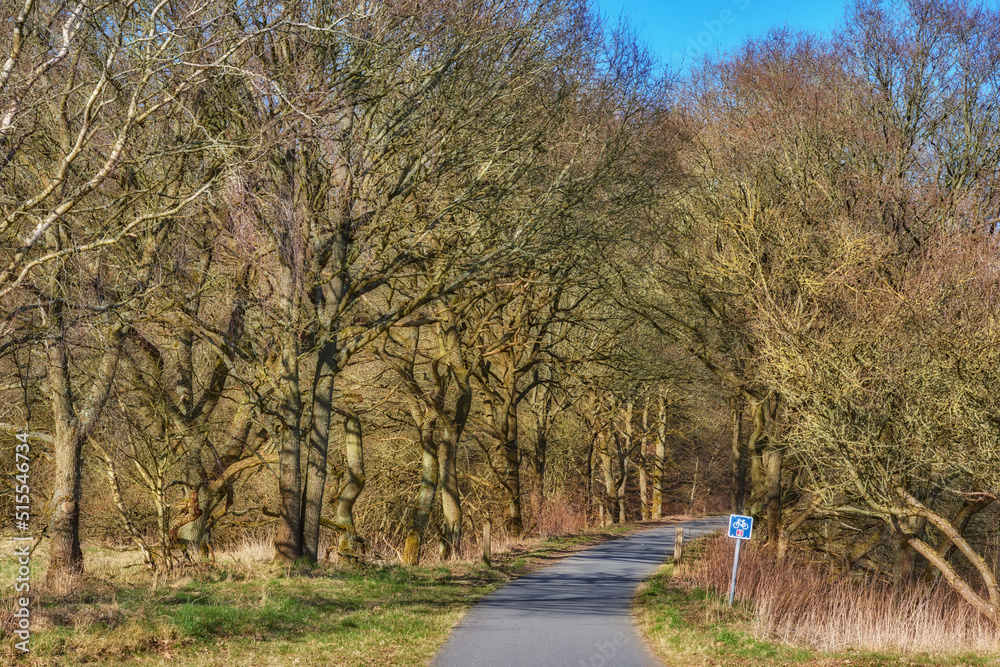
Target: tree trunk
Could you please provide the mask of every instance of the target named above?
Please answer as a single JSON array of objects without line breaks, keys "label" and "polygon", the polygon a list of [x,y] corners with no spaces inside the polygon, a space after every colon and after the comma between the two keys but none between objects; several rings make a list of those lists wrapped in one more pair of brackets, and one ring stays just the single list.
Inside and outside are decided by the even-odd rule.
[{"label": "tree trunk", "polygon": [[189,439],[184,463],[183,480],[188,490],[188,500],[183,513],[177,516],[178,522],[170,531],[171,547],[182,540],[190,561],[196,561],[202,559],[200,547],[205,538],[207,523],[206,510],[211,510],[207,506],[210,500],[207,489],[208,479],[202,463],[200,446]]},{"label": "tree trunk", "polygon": [[[602,438],[604,446],[600,448],[599,453],[603,470],[605,486],[605,499],[601,506],[601,521],[602,525],[608,525],[613,517],[613,509],[617,503],[616,488],[612,467],[612,460],[608,448],[609,447],[608,438]],[[605,506],[607,510],[605,513]]]},{"label": "tree trunk", "polygon": [[[82,493],[82,458],[83,444],[93,431],[109,396],[129,327],[124,312],[115,324],[107,326],[107,344],[89,393],[83,405],[78,405],[72,390],[62,294],[69,281],[61,268],[48,284],[50,316],[56,331],[56,339],[45,342],[48,378],[54,425],[53,460],[53,490],[50,500],[50,552],[46,578],[51,584],[64,577],[72,578],[83,572],[83,558],[79,540],[79,522]],[[138,286],[146,284],[152,270],[154,255],[170,226],[165,222],[146,239],[135,282]],[[60,246],[56,227],[48,231],[48,243],[54,250]]]},{"label": "tree trunk", "polygon": [[329,438],[336,367],[337,346],[335,341],[326,341],[319,350],[312,392],[312,418],[309,432],[305,480],[302,495],[302,556],[314,564],[318,558],[320,523],[327,478]]},{"label": "tree trunk", "polygon": [[950,586],[975,608],[989,618],[995,626],[1000,627],[1000,590],[998,590],[995,570],[962,536],[944,517],[930,510],[903,488],[895,489],[912,514],[930,523],[954,544],[977,572],[987,595],[986,599],[966,581],[962,574],[960,574],[929,545],[905,528],[906,521],[900,522],[898,514],[891,517],[892,527],[895,533],[905,535],[913,546],[931,565],[939,570]]},{"label": "tree trunk", "polygon": [[667,422],[666,403],[664,395],[661,393],[659,397],[659,414],[657,438],[655,445],[654,475],[653,484],[652,515],[654,519],[663,517],[663,497],[666,451],[666,426]]},{"label": "tree trunk", "polygon": [[[51,541],[47,578],[51,584],[60,575],[76,575],[83,573],[83,559],[79,539],[79,505],[81,497],[82,449],[83,440],[80,436],[77,419],[73,407],[73,397],[70,384],[68,354],[65,340],[60,331],[60,339],[47,344],[48,368],[48,377],[55,428],[53,490],[51,500],[51,517],[49,529]],[[61,325],[61,303],[54,309]]]},{"label": "tree trunk", "polygon": [[173,558],[170,540],[170,521],[169,506],[166,496],[166,482],[163,469],[159,467],[156,472],[157,476],[152,482],[154,493],[154,501],[157,513],[157,537],[159,541],[159,551],[161,562],[167,570],[173,568]]},{"label": "tree trunk", "polygon": [[[438,446],[438,460],[440,469],[439,484],[441,491],[442,522],[439,556],[442,561],[457,556],[461,548],[463,516],[458,478],[457,457],[458,447],[470,414],[472,403],[472,390],[470,382],[472,367],[463,356],[463,348],[454,312],[442,302],[437,310],[441,321],[437,329],[439,350],[442,358],[450,369],[455,382],[454,408],[450,418],[442,407],[444,426]],[[442,404],[449,392],[442,390]]]},{"label": "tree trunk", "polygon": [[424,417],[419,422],[419,438],[422,454],[422,477],[416,505],[412,514],[404,545],[402,560],[403,564],[412,566],[418,564],[426,526],[428,522],[432,505],[436,495],[439,479],[439,451],[433,437],[434,423]]},{"label": "tree trunk", "polygon": [[246,458],[242,455],[251,428],[254,413],[253,404],[248,402],[239,407],[224,437],[224,446],[220,447],[211,471],[206,471],[202,459],[202,452],[212,449],[210,443],[203,442],[190,447],[186,465],[186,483],[194,491],[186,520],[176,526],[171,532],[171,544],[182,541],[191,560],[199,560],[212,554],[210,531],[215,521],[228,512],[233,500],[233,482],[237,471],[260,466],[262,459],[252,455]]},{"label": "tree trunk", "polygon": [[[535,442],[529,458],[530,488],[529,492],[532,510],[536,520],[544,505],[548,436],[550,422],[552,398],[549,388],[543,384],[534,389],[531,404],[531,409],[536,418],[535,425]],[[540,371],[536,370],[534,374],[534,382],[539,380]]]},{"label": "tree trunk", "polygon": [[911,542],[912,538],[922,539],[924,530],[926,526],[926,518],[912,516],[900,521],[903,531],[894,530],[892,534],[893,560],[893,580],[898,585],[905,585],[913,582],[917,576],[917,559],[918,553]]},{"label": "tree trunk", "polygon": [[[964,535],[970,521],[980,512],[994,502],[992,498],[987,497],[973,501],[965,501],[956,514],[951,523],[958,535]],[[936,552],[942,559],[946,560],[955,546],[951,539],[945,534]],[[940,570],[933,568],[928,568],[923,577],[925,582],[930,582],[938,578],[941,574]]]},{"label": "tree trunk", "polygon": [[731,506],[734,514],[743,514],[745,498],[746,450],[742,444],[742,408],[738,397],[733,396],[729,400],[731,415],[732,453],[733,459],[731,489]]},{"label": "tree trunk", "polygon": [[[335,270],[328,284],[320,279],[324,272],[322,241],[316,236],[311,274],[315,283],[311,286],[312,298],[316,305],[316,315],[323,337],[317,353],[311,401],[311,423],[308,437],[305,478],[302,493],[302,512],[300,529],[302,533],[302,555],[314,564],[318,559],[320,529],[329,461],[330,426],[334,409],[333,402],[335,380],[347,358],[339,359],[339,312],[349,291],[348,251],[352,240],[352,220],[348,198],[342,205],[339,224],[334,227],[326,266]],[[309,160],[300,160],[297,165],[299,171],[297,181],[307,191],[317,173],[309,171]],[[303,207],[303,219],[313,219],[309,205]]]},{"label": "tree trunk", "polygon": [[626,405],[624,411],[624,456],[620,457],[621,467],[621,481],[618,494],[619,512],[619,523],[626,523],[626,500],[627,498],[626,489],[628,478],[628,464],[634,443],[634,432],[632,420],[633,414],[633,404],[630,400]]},{"label": "tree trunk", "polygon": [[782,508],[782,471],[784,452],[784,448],[780,446],[776,435],[774,421],[777,414],[780,398],[776,395],[762,402],[762,408],[767,408],[763,413],[764,424],[771,426],[766,438],[767,448],[764,456],[766,493],[764,501],[766,510],[768,534],[768,544],[777,548],[779,544],[781,534]]},{"label": "tree trunk", "polygon": [[[118,327],[112,333],[109,349],[104,354],[90,393],[81,409],[77,412],[70,382],[69,357],[64,331],[60,331],[58,339],[47,343],[48,378],[55,429],[53,448],[54,457],[53,488],[50,504],[51,512],[49,528],[50,542],[49,560],[46,578],[49,583],[57,582],[62,576],[71,578],[82,573],[84,565],[79,536],[80,505],[82,496],[82,452],[84,442],[92,431],[107,400],[121,353],[122,327]],[[60,302],[54,306],[53,313],[56,324],[60,329],[64,326]]]},{"label": "tree trunk", "polygon": [[505,527],[510,535],[520,535],[524,532],[521,508],[520,454],[518,438],[517,406],[515,402],[516,387],[510,371],[505,376],[505,385],[500,389],[504,393],[495,392],[484,383],[484,417],[496,447],[499,459],[499,470],[496,471],[505,507]]},{"label": "tree trunk", "polygon": [[765,500],[767,515],[768,544],[778,546],[781,533],[781,506],[782,484],[781,474],[783,459],[783,448],[775,447],[772,442],[766,455],[766,463],[767,491]]},{"label": "tree trunk", "polygon": [[486,519],[483,525],[482,552],[482,560],[485,565],[490,566],[492,558],[492,526],[490,520]]},{"label": "tree trunk", "polygon": [[694,514],[694,507],[697,483],[698,479],[698,473],[700,462],[700,457],[696,457],[696,463],[693,477],[690,497],[689,502],[689,513]]},{"label": "tree trunk", "polygon": [[59,576],[83,574],[83,559],[79,538],[79,523],[81,494],[82,450],[83,439],[74,423],[57,423],[56,434],[54,442],[54,455],[53,493],[51,504],[51,518],[49,526],[50,542],[49,564],[46,578],[50,584],[58,580]]},{"label": "tree trunk", "polygon": [[647,477],[645,467],[644,459],[640,454],[638,466],[639,486],[641,509],[641,519],[645,521],[650,518],[650,509],[648,499]]},{"label": "tree trunk", "polygon": [[134,544],[138,547],[143,558],[143,564],[154,574],[158,568],[154,555],[141,532],[132,520],[131,516],[122,496],[121,485],[114,458],[102,447],[96,445],[105,463],[107,477],[111,489],[113,502],[126,529],[132,538]]},{"label": "tree trunk", "polygon": [[545,460],[547,445],[547,437],[541,419],[538,420],[535,444],[529,459],[530,490],[529,488],[531,510],[536,523],[543,508],[544,502],[545,466]]},{"label": "tree trunk", "polygon": [[364,542],[358,535],[354,522],[353,508],[365,485],[364,456],[361,426],[360,421],[354,413],[347,413],[344,419],[344,438],[345,462],[344,479],[336,499],[333,523],[339,532],[338,539],[338,552],[343,557],[357,559],[364,554]]},{"label": "tree trunk", "polygon": [[457,474],[457,447],[447,439],[443,439],[439,446],[438,460],[441,469],[440,474],[442,516],[441,542],[439,556],[442,561],[457,556],[461,545],[463,518]]},{"label": "tree trunk", "polygon": [[293,562],[301,557],[301,542],[300,519],[301,515],[300,500],[300,443],[297,425],[288,425],[282,434],[279,458],[279,520],[275,543],[276,550],[275,559],[282,562]]},{"label": "tree trunk", "polygon": [[779,562],[783,562],[785,558],[792,534],[814,513],[819,503],[819,499],[811,499],[807,505],[796,514],[793,515],[790,520],[784,523],[781,527],[780,535],[777,544],[776,557]]},{"label": "tree trunk", "polygon": [[506,526],[509,533],[516,536],[522,534],[524,530],[522,517],[520,473],[519,468],[520,461],[518,439],[517,407],[511,403],[506,417],[505,440],[503,445],[505,490],[507,497],[505,501],[506,507]]},{"label": "tree trunk", "polygon": [[648,496],[648,486],[646,466],[646,448],[648,433],[649,401],[647,396],[644,405],[642,420],[642,433],[640,437],[640,444],[637,459],[638,463],[639,483],[641,514],[641,519],[645,521],[651,517],[651,509]]},{"label": "tree trunk", "polygon": [[918,538],[912,536],[911,541],[913,547],[941,572],[947,583],[973,607],[991,621],[995,627],[1000,628],[1000,603],[995,579],[983,568],[978,568],[980,572],[984,572],[984,583],[989,598],[985,598],[964,580],[962,576],[929,545]]},{"label": "tree trunk", "polygon": [[[280,383],[283,390],[281,413],[284,428],[281,435],[279,461],[279,520],[275,543],[275,559],[282,562],[293,562],[302,556],[301,531],[301,425],[302,403],[299,384],[299,369],[298,326],[290,326],[282,341]],[[293,320],[297,320],[298,306],[294,304],[299,300],[292,290],[291,270],[286,270],[286,292],[284,296],[285,310]]]},{"label": "tree trunk", "polygon": [[463,517],[457,471],[457,456],[458,444],[464,431],[471,410],[472,392],[466,378],[459,381],[454,414],[451,425],[445,429],[440,442],[438,458],[440,467],[441,502],[443,519],[440,558],[444,560],[456,556],[461,546]]},{"label": "tree trunk", "polygon": [[627,521],[626,514],[626,503],[628,472],[628,458],[626,457],[621,459],[621,481],[617,492],[618,514],[618,523],[624,523]]},{"label": "tree trunk", "polygon": [[585,464],[586,486],[589,519],[593,521],[596,515],[595,508],[594,479],[593,481],[594,471],[595,438],[590,436],[589,440]]},{"label": "tree trunk", "polygon": [[762,513],[767,491],[767,484],[765,466],[763,455],[766,440],[765,429],[765,413],[763,401],[757,401],[752,405],[753,427],[748,439],[747,451],[751,459],[751,481],[750,512],[758,516]]}]

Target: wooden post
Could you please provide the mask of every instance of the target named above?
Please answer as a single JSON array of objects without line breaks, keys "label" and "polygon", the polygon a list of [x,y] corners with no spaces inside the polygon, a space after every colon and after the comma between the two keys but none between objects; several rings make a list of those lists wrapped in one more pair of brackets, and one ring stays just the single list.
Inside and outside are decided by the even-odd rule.
[{"label": "wooden post", "polygon": [[491,566],[491,521],[485,520],[483,527],[483,536],[482,551],[483,549],[482,557],[483,561],[487,566]]},{"label": "wooden post", "polygon": [[683,545],[684,537],[683,532],[684,528],[679,526],[675,528],[675,540],[674,557],[673,559],[675,564],[680,564],[683,556]]}]

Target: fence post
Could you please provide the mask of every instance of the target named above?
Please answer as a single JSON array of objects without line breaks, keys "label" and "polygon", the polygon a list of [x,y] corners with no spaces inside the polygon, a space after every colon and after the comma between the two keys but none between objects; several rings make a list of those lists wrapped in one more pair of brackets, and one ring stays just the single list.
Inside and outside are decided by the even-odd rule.
[{"label": "fence post", "polygon": [[675,529],[675,544],[673,560],[675,564],[680,564],[683,556],[684,536],[684,531],[683,527],[677,526]]}]

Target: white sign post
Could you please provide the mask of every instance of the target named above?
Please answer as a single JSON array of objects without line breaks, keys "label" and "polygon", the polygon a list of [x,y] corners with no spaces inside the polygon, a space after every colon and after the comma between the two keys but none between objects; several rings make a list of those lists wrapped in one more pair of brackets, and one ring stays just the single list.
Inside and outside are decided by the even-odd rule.
[{"label": "white sign post", "polygon": [[750,539],[753,525],[753,518],[749,516],[735,515],[730,515],[728,536],[736,539],[734,558],[729,597],[729,606],[733,605],[739,560],[741,541]]}]

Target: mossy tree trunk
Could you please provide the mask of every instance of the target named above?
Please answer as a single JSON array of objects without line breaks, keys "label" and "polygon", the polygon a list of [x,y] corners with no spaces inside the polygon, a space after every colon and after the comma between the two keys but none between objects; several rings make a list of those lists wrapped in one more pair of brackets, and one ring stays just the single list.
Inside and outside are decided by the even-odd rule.
[{"label": "mossy tree trunk", "polygon": [[334,505],[333,525],[338,532],[338,551],[341,556],[357,561],[364,553],[364,541],[359,535],[354,522],[354,507],[365,486],[364,452],[360,419],[352,412],[344,412],[344,466],[341,477],[341,484]]}]

